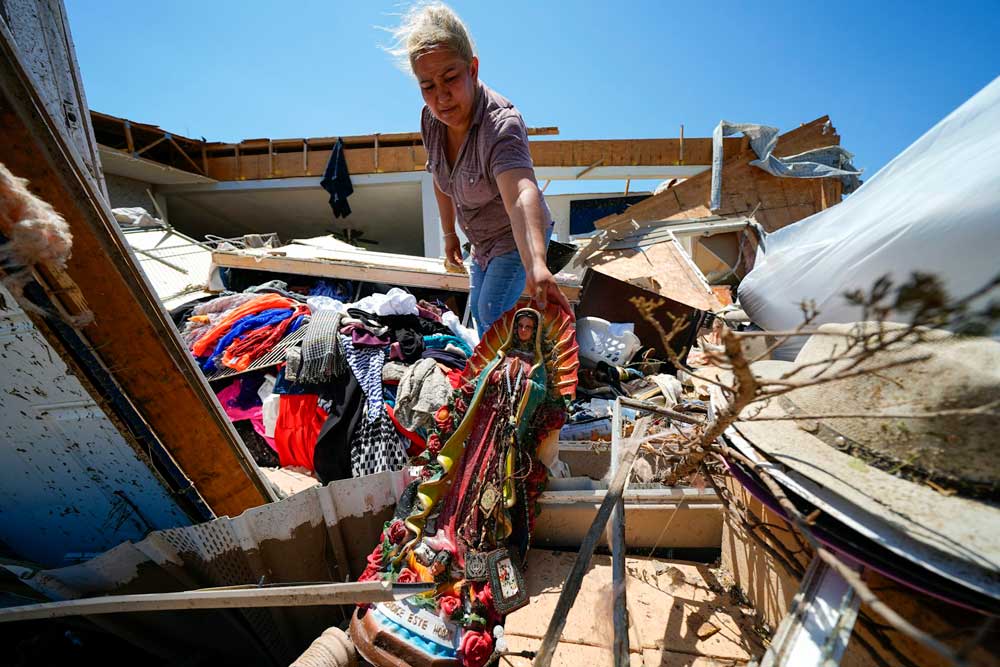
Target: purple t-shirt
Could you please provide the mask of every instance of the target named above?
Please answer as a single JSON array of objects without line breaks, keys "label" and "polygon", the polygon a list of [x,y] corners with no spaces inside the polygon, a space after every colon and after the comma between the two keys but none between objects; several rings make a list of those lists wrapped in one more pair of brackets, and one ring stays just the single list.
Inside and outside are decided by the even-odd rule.
[{"label": "purple t-shirt", "polygon": [[[499,192],[495,177],[505,171],[517,168],[533,168],[526,127],[520,114],[510,101],[479,82],[470,128],[453,167],[449,168],[446,153],[446,126],[434,117],[426,106],[422,109],[421,132],[427,155],[426,169],[431,173],[438,188],[453,200],[458,223],[473,245],[473,259],[484,269],[494,257],[516,250],[511,224]],[[546,217],[552,218],[543,199],[542,203]]]}]

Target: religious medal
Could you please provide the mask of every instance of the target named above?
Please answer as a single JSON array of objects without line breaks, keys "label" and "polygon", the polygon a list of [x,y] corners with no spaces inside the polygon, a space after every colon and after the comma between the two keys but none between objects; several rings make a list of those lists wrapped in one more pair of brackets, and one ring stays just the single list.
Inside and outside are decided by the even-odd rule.
[{"label": "religious medal", "polygon": [[496,487],[492,484],[488,484],[483,490],[480,499],[480,506],[484,514],[489,515],[497,503],[500,497],[500,495]]},{"label": "religious medal", "polygon": [[465,578],[470,581],[484,581],[488,579],[487,566],[487,554],[483,552],[469,550],[465,556]]},{"label": "religious medal", "polygon": [[507,549],[499,549],[489,553],[487,557],[487,568],[495,609],[503,616],[527,604],[529,599],[522,572],[513,557]]}]

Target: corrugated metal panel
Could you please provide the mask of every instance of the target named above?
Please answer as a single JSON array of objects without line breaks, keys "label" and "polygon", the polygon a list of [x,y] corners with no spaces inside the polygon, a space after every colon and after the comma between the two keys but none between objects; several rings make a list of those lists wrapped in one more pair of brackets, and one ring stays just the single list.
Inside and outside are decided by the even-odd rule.
[{"label": "corrugated metal panel", "polygon": [[0,539],[19,557],[54,567],[73,561],[76,555],[98,553],[125,540],[140,539],[152,530],[190,524],[188,517],[107,416],[7,292],[0,286],[0,482]]},{"label": "corrugated metal panel", "polygon": [[[337,582],[356,579],[364,569],[366,556],[377,542],[384,522],[391,517],[395,502],[408,480],[403,472],[384,472],[376,475],[334,482],[243,513],[235,519],[225,517],[191,527],[155,532],[137,544],[125,543],[86,563],[54,570],[32,572],[12,565],[5,566],[34,589],[55,600],[111,594],[150,593],[257,583]],[[207,663],[217,656],[223,664],[288,665],[326,628],[347,618],[340,607],[285,607],[238,610],[214,610],[125,614],[91,617],[94,622],[173,663],[201,655]]]}]

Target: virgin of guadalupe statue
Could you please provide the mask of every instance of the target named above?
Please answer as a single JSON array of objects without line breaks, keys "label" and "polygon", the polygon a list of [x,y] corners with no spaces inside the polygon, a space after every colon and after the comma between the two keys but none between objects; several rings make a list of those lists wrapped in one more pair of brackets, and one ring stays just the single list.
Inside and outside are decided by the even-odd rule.
[{"label": "virgin of guadalupe statue", "polygon": [[411,596],[397,603],[382,603],[357,610],[351,624],[351,636],[362,657],[377,666],[445,666],[482,667],[502,645],[504,615],[528,602],[521,567],[529,545],[537,498],[544,488],[548,472],[538,457],[543,443],[554,444],[576,389],[578,362],[575,329],[569,316],[552,304],[543,313],[529,307],[510,311],[494,324],[475,349],[448,404],[437,410],[435,431],[429,435],[419,480],[410,485],[400,498],[393,521],[388,522],[360,580],[437,583],[435,592]]}]

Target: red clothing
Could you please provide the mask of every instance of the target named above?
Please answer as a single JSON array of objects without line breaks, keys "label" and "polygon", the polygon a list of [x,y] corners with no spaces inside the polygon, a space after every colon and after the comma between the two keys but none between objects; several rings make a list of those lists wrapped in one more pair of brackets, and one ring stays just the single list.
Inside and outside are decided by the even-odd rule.
[{"label": "red clothing", "polygon": [[455,389],[462,387],[462,381],[463,369],[445,369],[447,377],[451,385]]},{"label": "red clothing", "polygon": [[274,445],[279,457],[280,466],[302,466],[314,472],[314,453],[318,436],[321,428],[328,416],[325,410],[318,406],[318,396],[310,394],[297,395],[283,394],[279,400],[279,410],[275,428]]},{"label": "red clothing", "polygon": [[422,452],[426,449],[426,442],[420,435],[403,427],[396,418],[394,408],[386,403],[386,411],[395,427],[398,432],[410,443],[406,448],[407,455],[414,456]]}]

